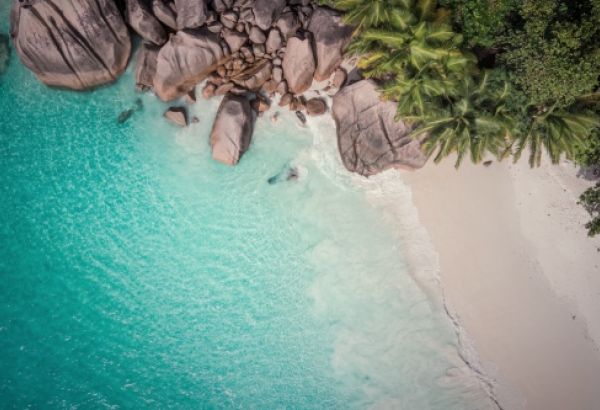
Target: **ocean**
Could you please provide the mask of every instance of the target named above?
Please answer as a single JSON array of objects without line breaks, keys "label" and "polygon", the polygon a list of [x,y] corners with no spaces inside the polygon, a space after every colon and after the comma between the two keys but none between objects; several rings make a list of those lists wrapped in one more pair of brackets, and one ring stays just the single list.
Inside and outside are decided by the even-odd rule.
[{"label": "ocean", "polygon": [[[114,84],[87,93],[48,89],[23,67],[12,49],[7,69],[0,79],[0,408],[157,408],[356,409],[371,408],[463,410],[492,408],[482,384],[460,358],[456,333],[440,302],[435,300],[434,278],[418,280],[429,274],[408,263],[411,232],[402,232],[410,215],[389,210],[410,208],[410,198],[401,188],[387,195],[386,186],[395,186],[394,173],[367,182],[344,171],[336,152],[335,131],[330,116],[313,119],[304,128],[292,113],[281,111],[279,121],[272,123],[268,114],[257,121],[252,145],[237,167],[226,167],[211,160],[208,138],[219,100],[199,100],[190,110],[200,121],[183,130],[168,124],[161,115],[168,106],[149,93],[135,94],[132,68]],[[7,33],[9,0],[0,0],[1,32]],[[298,170],[298,180],[285,179],[290,166]],[[133,113],[123,124],[117,120],[126,109]]]}]

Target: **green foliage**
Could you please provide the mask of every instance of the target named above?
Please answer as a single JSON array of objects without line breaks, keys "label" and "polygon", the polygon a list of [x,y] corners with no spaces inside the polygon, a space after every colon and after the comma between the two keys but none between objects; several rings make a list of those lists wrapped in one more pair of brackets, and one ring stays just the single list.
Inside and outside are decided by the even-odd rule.
[{"label": "green foliage", "polygon": [[458,92],[444,108],[436,113],[428,113],[412,135],[428,134],[422,145],[424,152],[430,155],[437,150],[434,161],[438,162],[452,153],[457,153],[456,168],[460,165],[465,155],[469,154],[472,162],[480,163],[488,152],[498,158],[503,157],[508,151],[512,126],[512,119],[508,113],[506,103],[509,92],[508,84],[486,71],[477,82],[469,78],[465,78],[461,83]]},{"label": "green foliage", "polygon": [[588,212],[592,218],[591,221],[586,224],[586,228],[588,229],[588,235],[592,237],[600,234],[600,182],[594,187],[589,189],[584,193],[580,196],[580,202]]},{"label": "green foliage", "polygon": [[583,143],[577,147],[577,152],[575,158],[576,162],[585,167],[600,167],[600,130],[596,129],[589,138],[585,139]]},{"label": "green foliage", "polygon": [[406,17],[401,14],[410,8],[413,2],[412,0],[333,0],[321,2],[345,12],[345,21],[360,30],[371,27],[378,27],[386,25],[392,22],[399,24]]},{"label": "green foliage", "polygon": [[579,97],[592,91],[597,85],[600,72],[600,0],[573,1],[569,0],[526,0],[519,10],[522,24],[512,27],[509,34],[500,40],[507,50],[501,57],[501,61],[513,72],[516,83],[526,94],[530,105],[538,107],[551,107],[566,108],[574,104]]},{"label": "green foliage", "polygon": [[452,29],[449,11],[437,7],[436,0],[329,0],[328,5],[346,11],[345,20],[357,27],[349,52],[360,56],[358,65],[364,75],[378,81],[385,97],[398,102],[398,117],[415,124],[415,135],[427,135],[423,143],[424,151],[438,161],[452,153],[457,153],[457,167],[467,154],[473,162],[480,162],[487,152],[499,158],[513,153],[516,161],[527,149],[531,166],[540,165],[542,153],[546,152],[554,163],[563,156],[576,159],[588,142],[590,133],[598,124],[598,119],[587,107],[600,99],[600,95],[594,91],[600,72],[600,12],[600,0],[583,0],[577,3],[560,0],[442,0],[441,3],[453,7],[471,45],[504,47],[505,53],[499,60],[506,68],[480,74],[475,56],[463,48],[463,36]]},{"label": "green foliage", "polygon": [[467,44],[472,47],[475,46],[492,47],[497,43],[498,36],[505,33],[508,25],[509,18],[518,8],[523,0],[440,0],[440,4],[453,10],[456,23],[461,28]]},{"label": "green foliage", "polygon": [[[462,52],[459,47],[463,39],[454,32],[448,22],[448,12],[437,8],[435,0],[370,1],[362,0],[333,0],[332,5],[347,11],[345,20],[360,27],[348,51],[361,56],[358,65],[362,70],[364,76],[376,79],[383,84],[384,95],[399,102],[398,114],[403,117],[422,116],[427,112],[435,110],[441,99],[457,92],[458,85],[464,77],[468,76],[474,65],[474,58],[469,54]],[[383,11],[370,14],[365,11],[366,4],[377,10],[381,6]]]},{"label": "green foliage", "polygon": [[585,144],[591,133],[600,123],[597,116],[590,113],[573,113],[566,111],[552,108],[546,112],[542,112],[532,117],[527,131],[518,135],[515,141],[516,145],[515,160],[519,159],[524,149],[529,147],[529,162],[532,167],[540,165],[542,154],[544,149],[553,163],[558,163],[564,153],[568,159],[575,159],[578,146]]}]

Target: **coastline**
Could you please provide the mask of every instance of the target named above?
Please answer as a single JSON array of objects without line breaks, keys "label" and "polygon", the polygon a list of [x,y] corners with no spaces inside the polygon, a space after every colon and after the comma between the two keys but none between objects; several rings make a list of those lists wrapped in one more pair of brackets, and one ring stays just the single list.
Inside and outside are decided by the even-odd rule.
[{"label": "coastline", "polygon": [[458,331],[466,356],[478,359],[482,371],[490,381],[494,395],[503,409],[600,409],[600,394],[595,383],[600,379],[600,355],[597,342],[600,321],[596,312],[600,311],[598,260],[597,250],[600,240],[588,238],[582,224],[587,216],[575,203],[579,193],[587,184],[575,178],[575,170],[566,163],[557,168],[547,165],[533,171],[525,164],[495,163],[489,168],[466,163],[456,172],[451,158],[438,165],[430,164],[417,172],[400,174],[410,188],[414,204],[439,256],[439,280],[450,316],[458,322]]}]

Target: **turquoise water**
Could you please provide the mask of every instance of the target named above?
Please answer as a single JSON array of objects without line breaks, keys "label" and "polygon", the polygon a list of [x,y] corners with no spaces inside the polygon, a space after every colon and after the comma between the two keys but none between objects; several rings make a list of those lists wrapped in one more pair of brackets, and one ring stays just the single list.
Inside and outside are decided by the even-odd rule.
[{"label": "turquoise water", "polygon": [[[479,409],[488,405],[477,383],[471,382],[457,357],[455,336],[446,318],[428,300],[412,278],[403,257],[401,241],[361,188],[329,172],[314,156],[313,129],[301,127],[287,114],[276,125],[265,119],[258,122],[252,147],[237,168],[228,168],[211,161],[207,137],[218,101],[199,101],[194,109],[201,121],[183,132],[165,123],[161,116],[166,106],[150,95],[135,95],[130,72],[112,86],[85,93],[50,90],[38,83],[13,54],[7,71],[0,80],[0,408],[317,408]],[[301,180],[270,185],[266,181],[292,162],[302,169]],[[115,121],[122,111],[135,106],[138,96],[143,104],[125,124]],[[0,2],[0,15],[6,16],[7,1]]]}]

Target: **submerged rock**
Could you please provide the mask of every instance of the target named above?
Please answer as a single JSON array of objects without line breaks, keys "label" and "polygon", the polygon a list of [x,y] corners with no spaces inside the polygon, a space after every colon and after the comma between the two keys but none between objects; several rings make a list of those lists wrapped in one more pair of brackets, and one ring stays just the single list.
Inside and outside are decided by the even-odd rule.
[{"label": "submerged rock", "polygon": [[10,48],[9,50],[9,43],[8,39],[5,35],[1,34],[0,35],[0,75],[2,75],[8,66]]},{"label": "submerged rock", "polygon": [[187,112],[185,107],[171,107],[164,113],[164,117],[174,124],[181,127],[186,127],[188,124]]},{"label": "submerged rock", "polygon": [[140,110],[144,107],[143,106],[142,100],[138,98],[135,102],[135,106],[126,110],[122,111],[119,115],[117,119],[117,123],[122,124],[129,120],[132,117],[135,112]]},{"label": "submerged rock", "polygon": [[254,125],[254,118],[251,106],[248,100],[242,96],[228,94],[223,98],[215,119],[211,133],[210,140],[212,151],[212,155],[215,160],[227,165],[236,165],[242,156],[250,146]]},{"label": "submerged rock", "polygon": [[131,43],[128,30],[113,0],[82,0],[74,1],[46,0],[27,4],[14,0],[11,12],[11,33],[17,53],[25,66],[35,73],[39,80],[48,85],[80,90],[90,88],[113,81],[125,70],[131,51]]},{"label": "submerged rock", "polygon": [[333,98],[333,115],[337,128],[338,146],[343,163],[347,169],[365,176],[373,175],[393,167],[401,167],[413,169],[422,167],[426,161],[426,157],[420,149],[420,141],[409,136],[412,128],[401,121],[395,121],[397,103],[381,101],[375,85],[371,80],[362,80],[344,88]]},{"label": "submerged rock", "polygon": [[270,185],[274,185],[281,182],[286,181],[297,181],[300,177],[300,171],[298,167],[290,165],[286,165],[279,173],[269,178],[267,181]]},{"label": "submerged rock", "polygon": [[122,124],[124,123],[132,117],[135,112],[135,109],[129,109],[122,111],[119,115],[117,119],[117,123]]},{"label": "submerged rock", "polygon": [[175,35],[163,46],[158,54],[156,74],[154,80],[154,90],[160,98],[166,101],[172,100],[185,94],[212,72],[226,59],[225,55],[219,43],[218,35],[202,28],[201,30],[180,31]]}]

